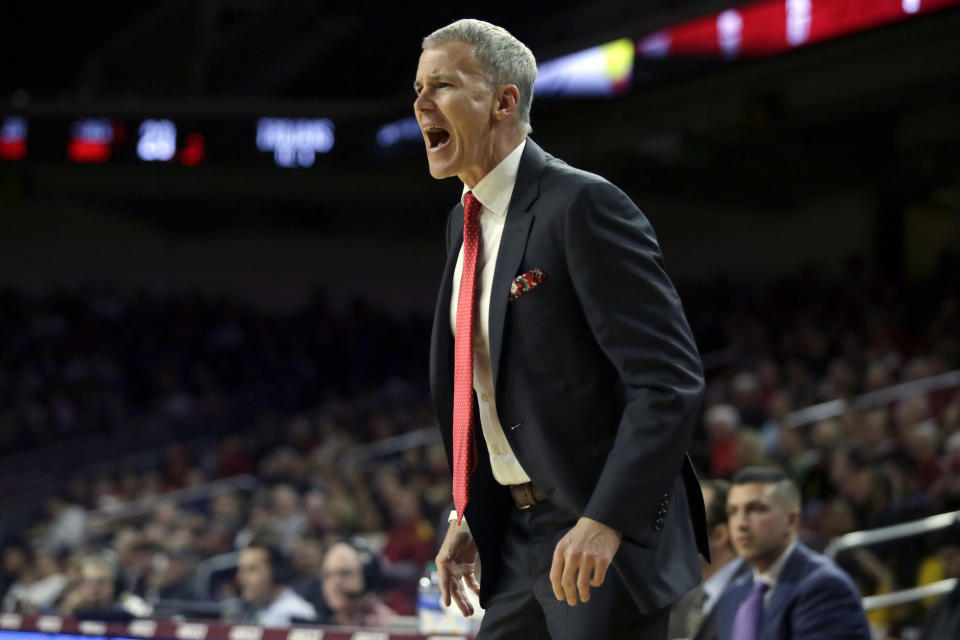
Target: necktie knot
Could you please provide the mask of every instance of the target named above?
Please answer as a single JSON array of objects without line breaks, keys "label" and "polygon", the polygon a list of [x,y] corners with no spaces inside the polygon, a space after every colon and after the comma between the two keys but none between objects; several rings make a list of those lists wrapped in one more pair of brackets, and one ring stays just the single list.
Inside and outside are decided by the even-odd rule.
[{"label": "necktie knot", "polygon": [[472,192],[468,191],[463,197],[464,207],[464,219],[465,227],[471,227],[476,225],[479,221],[480,213],[482,209],[482,205]]}]

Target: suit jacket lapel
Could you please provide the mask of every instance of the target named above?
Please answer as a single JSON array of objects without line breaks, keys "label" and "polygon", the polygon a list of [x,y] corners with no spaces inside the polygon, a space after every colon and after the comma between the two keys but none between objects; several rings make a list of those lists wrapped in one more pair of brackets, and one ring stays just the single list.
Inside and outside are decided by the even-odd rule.
[{"label": "suit jacket lapel", "polygon": [[504,225],[495,268],[489,306],[489,343],[494,391],[498,388],[497,384],[507,305],[511,283],[515,277],[523,256],[527,239],[534,216],[530,209],[539,194],[540,175],[545,164],[545,155],[542,149],[528,138],[522,154],[517,177]]},{"label": "suit jacket lapel", "polygon": [[453,352],[451,348],[453,340],[450,324],[450,310],[452,291],[452,282],[462,240],[462,205],[457,207],[461,214],[454,222],[454,227],[451,231],[451,235],[455,240],[447,246],[447,259],[440,285],[431,338],[430,378],[437,417],[442,424],[451,418],[453,410],[452,404],[453,396]]},{"label": "suit jacket lapel", "polygon": [[804,547],[799,542],[787,560],[777,582],[770,600],[764,608],[761,638],[775,637],[774,633],[776,629],[774,622],[778,624],[782,617],[782,610],[788,601],[794,589],[803,561]]}]

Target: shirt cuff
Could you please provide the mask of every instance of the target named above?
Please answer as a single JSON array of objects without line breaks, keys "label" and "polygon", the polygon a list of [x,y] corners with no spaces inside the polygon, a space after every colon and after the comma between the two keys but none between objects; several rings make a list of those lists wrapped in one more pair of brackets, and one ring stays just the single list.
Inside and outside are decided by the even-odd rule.
[{"label": "shirt cuff", "polygon": [[[452,509],[448,517],[448,521],[451,523],[457,523],[457,513],[455,509]],[[459,526],[468,526],[465,514]]]}]

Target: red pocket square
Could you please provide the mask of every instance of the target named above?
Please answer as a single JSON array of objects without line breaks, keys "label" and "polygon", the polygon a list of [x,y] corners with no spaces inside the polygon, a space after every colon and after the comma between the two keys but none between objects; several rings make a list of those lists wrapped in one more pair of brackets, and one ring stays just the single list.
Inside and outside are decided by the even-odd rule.
[{"label": "red pocket square", "polygon": [[531,290],[543,282],[547,279],[547,274],[538,268],[516,277],[511,284],[509,299],[513,300],[518,298],[525,293]]}]

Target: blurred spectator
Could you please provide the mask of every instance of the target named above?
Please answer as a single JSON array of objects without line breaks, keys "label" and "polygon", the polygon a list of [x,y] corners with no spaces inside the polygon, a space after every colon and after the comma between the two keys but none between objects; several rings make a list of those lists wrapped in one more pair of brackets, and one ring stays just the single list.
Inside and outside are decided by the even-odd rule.
[{"label": "blurred spectator", "polygon": [[322,603],[321,582],[320,578],[323,558],[323,548],[321,543],[318,539],[311,537],[303,537],[294,539],[292,546],[293,579],[291,585],[297,593],[310,603]]},{"label": "blurred spectator", "polygon": [[300,596],[291,588],[292,570],[289,559],[275,544],[254,539],[249,546],[241,551],[236,576],[245,610],[239,616],[243,620],[270,627],[285,627],[297,622],[315,621],[317,615],[315,607]]},{"label": "blurred spectator", "polygon": [[60,606],[61,613],[78,617],[108,620],[121,619],[150,615],[152,608],[137,595],[121,592],[118,588],[118,575],[116,567],[110,560],[99,556],[91,556],[81,560],[80,571],[80,581],[73,590],[65,594]]},{"label": "blurred spectator", "polygon": [[48,550],[40,550],[33,554],[28,547],[22,547],[19,560],[14,560],[14,564],[22,562],[16,572],[16,579],[3,596],[3,610],[30,613],[42,612],[52,607],[58,599],[66,586],[66,576],[61,572],[56,554]]},{"label": "blurred spectator", "polygon": [[76,504],[72,504],[67,497],[56,493],[47,500],[46,507],[50,520],[43,542],[44,546],[50,549],[59,550],[76,548],[84,541],[86,524],[86,513],[82,506]]},{"label": "blurred spectator", "polygon": [[687,593],[673,605],[668,633],[669,640],[712,640],[716,639],[715,618],[715,607],[731,582],[749,569],[748,565],[735,555],[731,541],[726,512],[726,505],[729,483],[722,480],[705,480],[701,482],[706,513],[711,561],[707,563],[701,556],[702,583]]},{"label": "blurred spectator", "polygon": [[188,550],[181,550],[173,552],[159,552],[154,555],[145,582],[145,599],[150,602],[155,602],[159,600],[189,600],[195,598],[191,582],[192,573],[197,561],[196,555]]},{"label": "blurred spectator", "polygon": [[363,558],[357,548],[345,543],[335,543],[325,554],[322,567],[323,594],[326,604],[330,611],[328,618],[319,620],[320,624],[332,624],[346,626],[359,626],[382,627],[387,626],[396,614],[373,594],[366,583]]},{"label": "blurred spectator", "polygon": [[704,420],[708,442],[711,476],[721,478],[729,476],[738,466],[738,447],[736,435],[740,425],[740,418],[736,408],[730,405],[715,405],[706,410]]},{"label": "blurred spectator", "polygon": [[957,579],[957,585],[951,592],[941,597],[926,617],[920,640],[940,640],[960,637],[960,525],[954,524],[947,532],[944,537],[944,543],[938,552],[942,563],[944,577]]},{"label": "blurred spectator", "polygon": [[856,587],[847,575],[831,561],[797,541],[801,505],[798,488],[780,469],[755,467],[741,470],[733,479],[727,500],[727,511],[733,545],[739,556],[751,566],[753,572],[735,580],[725,592],[717,606],[717,630],[720,640],[757,640],[771,638],[794,640],[829,637],[833,640],[870,640],[871,635]]},{"label": "blurred spectator", "polygon": [[391,514],[393,525],[388,529],[386,544],[382,551],[383,556],[388,562],[388,571],[391,581],[399,584],[395,589],[385,595],[385,601],[393,610],[402,615],[415,615],[415,610],[412,604],[415,600],[418,580],[423,574],[426,564],[435,556],[436,544],[432,525],[423,515],[418,496],[412,491],[405,489],[396,489],[392,491]]}]

